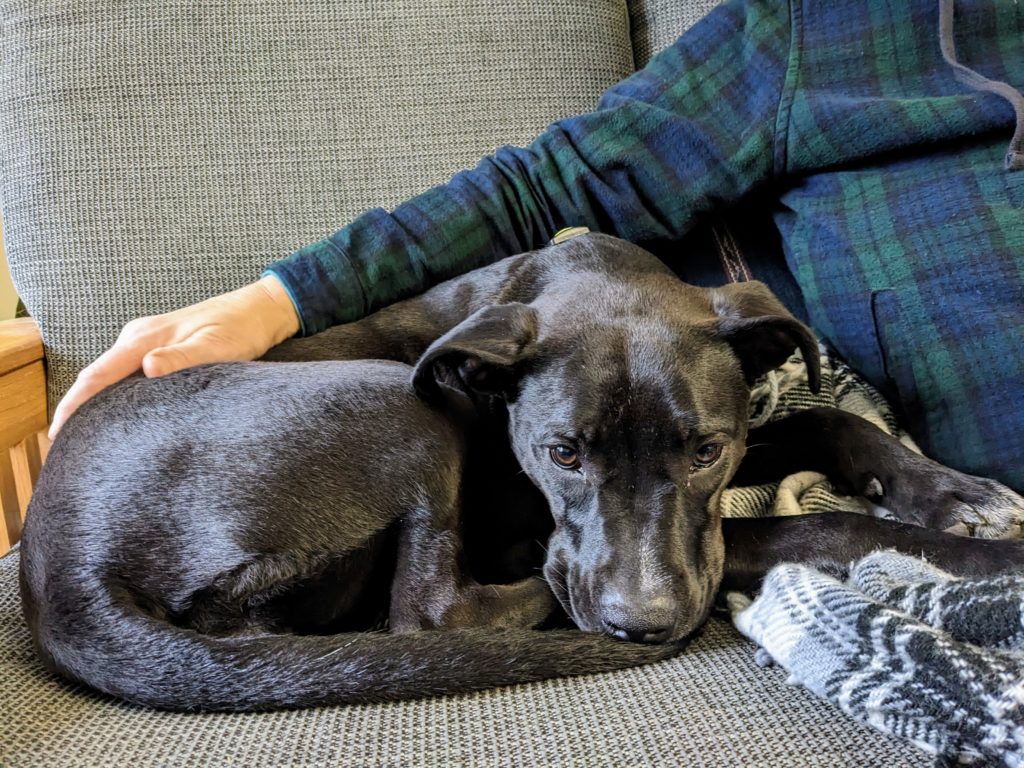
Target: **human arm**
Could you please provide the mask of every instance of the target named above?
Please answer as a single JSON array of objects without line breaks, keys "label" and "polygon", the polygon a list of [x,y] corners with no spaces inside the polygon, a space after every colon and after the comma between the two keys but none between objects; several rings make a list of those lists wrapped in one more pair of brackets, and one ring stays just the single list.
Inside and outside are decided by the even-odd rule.
[{"label": "human arm", "polygon": [[499,258],[540,247],[563,226],[579,225],[641,243],[679,239],[702,213],[734,202],[771,177],[781,158],[774,138],[790,55],[789,11],[785,3],[736,1],[719,7],[645,68],[606,92],[596,111],[554,123],[526,148],[504,147],[475,167],[389,211],[369,210],[345,228],[270,266],[296,299],[306,336],[338,323],[355,320],[387,304]]}]

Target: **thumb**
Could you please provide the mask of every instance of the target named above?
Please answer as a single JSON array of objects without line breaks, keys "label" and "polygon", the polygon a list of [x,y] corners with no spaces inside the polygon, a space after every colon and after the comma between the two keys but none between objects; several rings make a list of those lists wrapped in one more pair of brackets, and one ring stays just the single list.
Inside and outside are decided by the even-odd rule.
[{"label": "thumb", "polygon": [[156,348],[144,356],[142,363],[142,370],[147,377],[160,377],[207,361],[201,359],[196,353],[195,346],[185,343]]}]

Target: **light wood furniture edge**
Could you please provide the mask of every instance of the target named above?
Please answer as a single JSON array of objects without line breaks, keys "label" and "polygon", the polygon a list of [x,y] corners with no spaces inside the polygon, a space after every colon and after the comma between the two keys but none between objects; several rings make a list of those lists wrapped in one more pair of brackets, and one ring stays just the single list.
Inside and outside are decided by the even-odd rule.
[{"label": "light wood furniture edge", "polygon": [[32,319],[0,320],[0,518],[0,555],[4,554],[19,540],[25,513],[35,483],[49,447],[45,432],[48,417],[42,340],[38,328]]}]

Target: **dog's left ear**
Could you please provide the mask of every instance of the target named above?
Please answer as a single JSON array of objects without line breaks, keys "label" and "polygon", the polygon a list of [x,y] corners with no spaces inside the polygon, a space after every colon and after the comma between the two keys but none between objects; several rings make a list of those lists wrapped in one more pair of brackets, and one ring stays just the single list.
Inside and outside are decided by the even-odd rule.
[{"label": "dog's left ear", "polygon": [[806,326],[794,318],[763,283],[754,281],[731,284],[710,290],[713,311],[718,315],[717,334],[728,341],[739,358],[748,384],[753,382],[764,373],[783,364],[796,347],[800,349],[807,367],[809,387],[813,393],[819,392],[821,379],[819,352],[816,338]]},{"label": "dog's left ear", "polygon": [[477,393],[502,396],[508,399],[514,397],[522,369],[533,353],[538,331],[537,312],[522,302],[483,307],[432,344],[417,361],[412,380],[418,393],[429,400],[438,397],[442,384],[470,394]]}]

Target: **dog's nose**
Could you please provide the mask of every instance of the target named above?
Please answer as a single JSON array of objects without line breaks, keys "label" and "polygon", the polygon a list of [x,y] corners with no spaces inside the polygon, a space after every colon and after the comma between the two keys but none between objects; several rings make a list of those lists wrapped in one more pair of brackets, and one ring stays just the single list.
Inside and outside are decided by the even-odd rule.
[{"label": "dog's nose", "polygon": [[653,643],[666,642],[670,637],[675,624],[676,612],[676,601],[665,594],[646,600],[628,601],[616,594],[606,600],[602,600],[601,617],[604,631],[613,637],[634,642]]},{"label": "dog's nose", "polygon": [[629,629],[604,620],[604,627],[607,634],[622,640],[641,643],[658,643],[667,641],[671,632],[671,627],[667,626],[653,628]]}]

